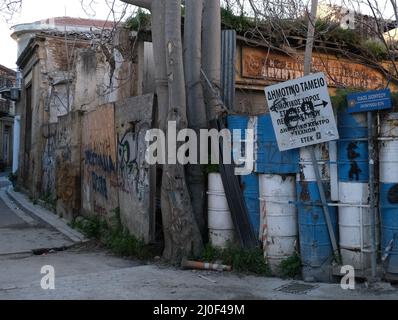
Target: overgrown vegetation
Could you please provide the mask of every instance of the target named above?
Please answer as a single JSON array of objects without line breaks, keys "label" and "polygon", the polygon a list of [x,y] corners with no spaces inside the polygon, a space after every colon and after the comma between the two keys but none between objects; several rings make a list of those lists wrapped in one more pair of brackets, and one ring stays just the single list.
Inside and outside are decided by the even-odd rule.
[{"label": "overgrown vegetation", "polygon": [[255,24],[252,20],[242,15],[238,16],[233,13],[232,10],[227,9],[222,7],[221,11],[221,15],[222,23],[229,27],[230,28],[234,29],[238,32],[246,31],[252,28],[256,25]]},{"label": "overgrown vegetation", "polygon": [[51,206],[51,208],[55,209],[56,205],[56,200],[54,196],[50,190],[47,190],[44,194],[40,199],[41,200],[46,204],[50,206]]},{"label": "overgrown vegetation", "polygon": [[[306,18],[288,19],[280,19],[277,21],[270,20],[264,21],[256,21],[252,18],[242,15],[236,15],[230,10],[224,8],[221,12],[223,24],[235,30],[239,33],[245,33],[246,31],[261,32],[263,36],[257,36],[260,41],[265,38],[276,46],[285,43],[285,39],[290,39],[289,42],[292,43],[293,38],[300,38],[305,39],[307,35],[307,26],[308,22]],[[375,61],[381,61],[389,58],[388,49],[380,40],[365,38],[356,30],[346,29],[341,28],[339,23],[334,22],[327,19],[317,19],[315,27],[317,40],[327,43],[326,46],[330,45],[346,51],[364,56]]]},{"label": "overgrown vegetation", "polygon": [[232,266],[233,271],[243,273],[251,273],[259,275],[270,276],[271,274],[270,270],[264,259],[263,252],[261,249],[256,249],[248,250],[244,249],[231,245],[225,249],[221,249],[215,248],[209,244],[205,246],[201,257],[197,258],[201,261],[213,263],[220,262],[224,264]]},{"label": "overgrown vegetation", "polygon": [[347,109],[347,95],[351,93],[359,92],[361,90],[357,89],[343,89],[339,88],[338,90],[337,88],[335,95],[331,96],[331,101],[334,109],[340,112],[348,110]]},{"label": "overgrown vegetation", "polygon": [[294,254],[294,255],[282,261],[279,266],[279,275],[283,278],[295,278],[295,277],[300,275],[302,270],[302,265],[301,260],[298,254]]},{"label": "overgrown vegetation", "polygon": [[220,172],[218,164],[212,164],[210,163],[206,165],[202,165],[202,172],[206,175],[210,174],[211,173],[218,173]]},{"label": "overgrown vegetation", "polygon": [[151,14],[146,12],[142,9],[140,8],[135,15],[131,17],[126,20],[125,27],[131,30],[138,31],[145,29],[149,29],[151,24]]},{"label": "overgrown vegetation", "polygon": [[18,174],[16,173],[11,173],[13,172],[9,173],[8,178],[15,190],[17,181],[18,177]]},{"label": "overgrown vegetation", "polygon": [[377,60],[384,60],[388,58],[388,51],[385,45],[380,41],[373,39],[369,39],[367,40],[362,42],[362,47],[365,52],[367,52],[370,57],[374,57]]},{"label": "overgrown vegetation", "polygon": [[88,218],[78,217],[71,223],[72,227],[82,232],[88,238],[96,240],[116,254],[125,257],[131,257],[143,260],[148,260],[154,257],[156,254],[153,248],[147,245],[141,240],[138,239],[129,233],[127,229],[122,226],[120,215],[120,210],[115,208],[113,217],[108,221],[97,216]]}]

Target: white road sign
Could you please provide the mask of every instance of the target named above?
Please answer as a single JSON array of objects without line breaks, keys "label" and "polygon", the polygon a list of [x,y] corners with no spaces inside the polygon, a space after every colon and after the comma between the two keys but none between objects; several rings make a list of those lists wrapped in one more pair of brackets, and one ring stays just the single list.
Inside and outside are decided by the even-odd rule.
[{"label": "white road sign", "polygon": [[325,76],[322,72],[267,87],[265,89],[266,98],[270,112],[275,133],[280,151],[288,150],[330,141],[338,139],[339,137]]}]

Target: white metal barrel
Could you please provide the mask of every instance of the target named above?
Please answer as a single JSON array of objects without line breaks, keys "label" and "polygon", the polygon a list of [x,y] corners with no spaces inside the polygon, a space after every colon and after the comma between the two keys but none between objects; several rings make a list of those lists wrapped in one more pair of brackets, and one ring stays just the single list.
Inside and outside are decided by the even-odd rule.
[{"label": "white metal barrel", "polygon": [[340,139],[338,142],[338,168],[339,190],[339,224],[340,246],[343,265],[350,265],[359,270],[365,270],[371,267],[371,220],[369,202],[369,167],[368,144],[368,128],[366,113],[352,114],[345,112],[341,112],[338,114]]},{"label": "white metal barrel", "polygon": [[295,176],[287,176],[263,174],[259,176],[261,217],[262,235],[262,239],[264,250],[264,254],[273,272],[277,272],[281,261],[293,255],[295,251],[295,246],[298,234],[297,217],[297,212],[295,204],[296,199]]},{"label": "white metal barrel", "polygon": [[341,204],[339,208],[339,222],[340,244],[342,259],[344,264],[352,265],[356,269],[365,270],[371,266],[371,228],[369,202],[369,187],[367,183],[355,183],[339,182],[339,197]]},{"label": "white metal barrel", "polygon": [[218,173],[210,173],[208,177],[208,218],[209,236],[211,244],[215,247],[220,248],[225,248],[228,244],[230,242],[234,241],[234,227],[232,219],[220,174]]},{"label": "white metal barrel", "polygon": [[[326,181],[330,181],[329,151],[328,144],[324,143],[313,146],[322,180]],[[316,181],[316,177],[309,148],[300,148],[300,176],[298,180],[303,181]]]}]

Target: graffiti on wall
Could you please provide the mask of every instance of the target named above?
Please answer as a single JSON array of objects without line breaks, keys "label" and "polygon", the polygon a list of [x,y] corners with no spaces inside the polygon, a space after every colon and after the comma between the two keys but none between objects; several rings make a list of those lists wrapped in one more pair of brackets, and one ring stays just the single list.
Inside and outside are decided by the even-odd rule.
[{"label": "graffiti on wall", "polygon": [[98,107],[95,111],[85,114],[83,118],[82,135],[82,147],[81,151],[83,156],[83,180],[82,189],[83,187],[82,203],[83,211],[90,214],[105,215],[111,213],[114,209],[118,207],[118,197],[116,188],[118,184],[117,174],[116,151],[116,146],[114,116],[114,106],[111,104]]},{"label": "graffiti on wall", "polygon": [[92,187],[94,192],[98,193],[102,196],[107,200],[108,198],[108,194],[106,178],[102,176],[98,175],[94,172],[93,171],[91,175],[92,177]]},{"label": "graffiti on wall", "polygon": [[113,161],[111,156],[107,154],[97,153],[97,150],[88,149],[86,150],[85,151],[85,161],[86,165],[92,166],[96,166],[102,169],[103,171],[108,172],[115,172],[115,165]]},{"label": "graffiti on wall", "polygon": [[56,135],[51,135],[46,138],[46,142],[42,159],[43,174],[42,179],[42,194],[48,196],[51,194],[55,195],[55,171],[56,163],[55,158],[56,158],[55,154],[56,148]]},{"label": "graffiti on wall", "polygon": [[122,136],[118,138],[118,154],[119,176],[119,188],[124,192],[130,194],[134,194],[139,201],[143,201],[148,192],[149,186],[149,181],[148,177],[149,173],[149,167],[146,163],[145,158],[146,145],[145,138],[146,131],[150,129],[149,125],[145,123],[141,124],[136,124],[126,131]]}]

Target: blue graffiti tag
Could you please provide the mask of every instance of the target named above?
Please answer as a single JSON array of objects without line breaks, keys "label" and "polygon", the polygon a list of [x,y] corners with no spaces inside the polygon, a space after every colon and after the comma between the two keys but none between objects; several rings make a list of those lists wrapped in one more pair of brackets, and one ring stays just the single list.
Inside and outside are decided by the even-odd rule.
[{"label": "blue graffiti tag", "polygon": [[110,155],[99,154],[94,151],[90,150],[86,150],[85,153],[85,161],[86,165],[97,166],[101,168],[106,172],[114,172],[116,171],[114,162],[113,161]]},{"label": "blue graffiti tag", "polygon": [[92,172],[92,180],[93,188],[94,192],[98,192],[100,194],[107,200],[108,199],[108,195],[106,179],[105,178],[98,175],[94,172]]}]

